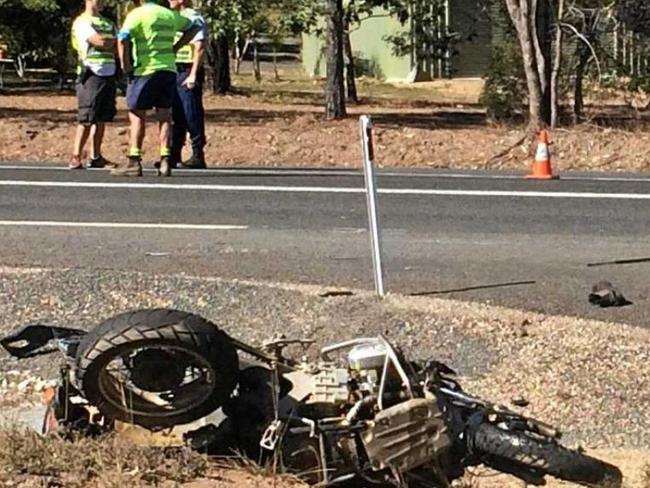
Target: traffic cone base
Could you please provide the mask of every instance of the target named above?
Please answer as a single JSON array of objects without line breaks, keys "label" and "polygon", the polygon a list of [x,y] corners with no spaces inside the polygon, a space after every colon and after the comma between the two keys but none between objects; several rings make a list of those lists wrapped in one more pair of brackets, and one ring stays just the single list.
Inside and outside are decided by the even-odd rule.
[{"label": "traffic cone base", "polygon": [[525,177],[528,179],[546,180],[557,179],[560,177],[553,174],[551,163],[551,157],[549,149],[549,142],[547,130],[542,130],[539,135],[537,151],[533,163],[530,174]]},{"label": "traffic cone base", "polygon": [[537,162],[533,164],[532,172],[526,176],[526,179],[537,179],[542,180],[559,179],[559,176],[552,173],[552,168],[550,162],[546,162],[538,163]]}]

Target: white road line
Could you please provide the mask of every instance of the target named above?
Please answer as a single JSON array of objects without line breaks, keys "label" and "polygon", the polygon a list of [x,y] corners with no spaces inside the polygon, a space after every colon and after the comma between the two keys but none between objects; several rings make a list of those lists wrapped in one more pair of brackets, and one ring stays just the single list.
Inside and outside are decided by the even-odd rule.
[{"label": "white road line", "polygon": [[364,189],[356,188],[292,186],[241,185],[192,184],[136,183],[87,182],[51,181],[32,181],[10,180],[0,180],[0,186],[19,187],[99,188],[108,189],[135,189],[144,190],[148,189],[161,190],[189,190],[259,192],[293,192],[302,193],[309,192],[332,193],[363,193]]},{"label": "white road line", "polygon": [[146,223],[127,223],[105,222],[76,222],[54,221],[19,221],[1,220],[0,226],[16,226],[39,227],[88,228],[113,228],[136,229],[158,229],[181,230],[204,230],[208,231],[219,230],[246,230],[249,226],[234,225],[184,224]]},{"label": "white road line", "polygon": [[[362,170],[353,168],[334,170],[289,168],[285,169],[251,168],[220,168],[216,167],[198,171],[194,170],[176,169],[175,174],[200,176],[206,174],[220,174],[248,176],[363,176]],[[515,180],[522,180],[525,173],[517,174],[460,173],[412,172],[393,171],[384,169],[377,172],[380,177],[443,179]],[[646,177],[579,175],[561,175],[561,180],[570,181],[621,182],[633,182],[650,183],[650,175]],[[0,165],[0,170],[51,171],[71,171],[65,166],[35,166],[13,165]],[[98,171],[102,172],[107,170],[99,169],[90,169],[94,172]],[[153,169],[145,169],[145,172],[155,173]]]},{"label": "white road line", "polygon": [[[15,187],[79,188],[155,190],[189,190],[245,192],[313,193],[328,193],[361,194],[365,193],[365,189],[359,188],[307,186],[231,185],[195,184],[131,183],[83,182],[40,181],[0,180],[0,186]],[[589,192],[551,192],[527,191],[473,190],[415,189],[401,188],[382,188],[378,190],[380,194],[391,195],[451,196],[497,197],[538,198],[591,199],[638,200],[650,200],[650,194],[642,193],[611,193]]]},{"label": "white road line", "polygon": [[[326,170],[317,168],[311,169],[289,168],[285,169],[259,168],[223,168],[215,167],[200,170],[196,170],[177,168],[173,174],[191,175],[200,176],[206,174],[227,174],[247,176],[263,175],[272,176],[363,176],[362,170],[352,169]],[[71,172],[67,166],[35,166],[13,165],[0,165],[0,171],[4,170],[19,171],[64,171]],[[107,169],[91,168],[87,171],[96,172],[104,172],[108,171]],[[151,168],[144,168],[145,173],[155,174],[156,170]]]}]

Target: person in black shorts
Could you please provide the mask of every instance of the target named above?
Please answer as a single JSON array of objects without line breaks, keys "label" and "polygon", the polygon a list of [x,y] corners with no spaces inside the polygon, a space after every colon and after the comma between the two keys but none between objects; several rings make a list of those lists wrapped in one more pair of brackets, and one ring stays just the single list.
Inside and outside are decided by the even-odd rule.
[{"label": "person in black shorts", "polygon": [[115,96],[116,56],[116,29],[111,21],[99,15],[100,7],[100,0],[85,0],[85,11],[74,20],[72,27],[72,45],[78,53],[77,86],[76,86],[78,105],[78,125],[74,142],[73,154],[69,165],[70,169],[83,169],[82,155],[83,149],[89,137],[91,138],[91,157],[85,166],[97,168],[115,165],[102,157],[101,150],[106,122],[112,122],[116,113]]}]

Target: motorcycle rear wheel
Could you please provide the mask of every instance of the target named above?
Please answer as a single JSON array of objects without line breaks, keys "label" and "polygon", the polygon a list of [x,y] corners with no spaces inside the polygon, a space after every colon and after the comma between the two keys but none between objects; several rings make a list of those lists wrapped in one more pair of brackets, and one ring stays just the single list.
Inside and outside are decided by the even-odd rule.
[{"label": "motorcycle rear wheel", "polygon": [[79,345],[76,357],[76,372],[84,397],[106,417],[140,425],[153,430],[161,429],[192,422],[215,411],[227,400],[236,386],[239,372],[237,352],[229,337],[212,323],[195,314],[169,309],[151,309],[125,313],[107,320],[88,333]]},{"label": "motorcycle rear wheel", "polygon": [[474,451],[479,454],[482,462],[489,466],[501,469],[505,466],[512,468],[512,473],[516,475],[517,467],[550,475],[560,479],[592,487],[620,488],[622,481],[622,474],[617,467],[585,455],[577,451],[568,449],[553,441],[535,437],[525,432],[504,430],[492,424],[484,423],[477,429],[473,441]]}]

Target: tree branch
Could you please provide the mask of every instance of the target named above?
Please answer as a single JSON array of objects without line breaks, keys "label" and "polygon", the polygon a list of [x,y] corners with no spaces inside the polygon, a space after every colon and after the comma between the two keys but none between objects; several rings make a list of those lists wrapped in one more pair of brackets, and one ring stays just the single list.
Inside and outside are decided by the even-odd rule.
[{"label": "tree branch", "polygon": [[590,51],[595,62],[597,67],[599,83],[602,79],[602,72],[599,60],[595,49],[586,37],[582,34],[571,24],[561,22],[560,25],[561,27],[569,29],[576,37],[586,44]]}]

